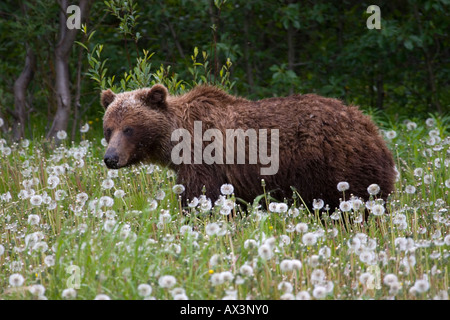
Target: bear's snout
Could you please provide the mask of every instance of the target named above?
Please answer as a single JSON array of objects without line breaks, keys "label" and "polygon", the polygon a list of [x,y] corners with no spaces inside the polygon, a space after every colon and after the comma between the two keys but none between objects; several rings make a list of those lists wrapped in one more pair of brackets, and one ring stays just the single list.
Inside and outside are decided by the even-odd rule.
[{"label": "bear's snout", "polygon": [[113,151],[110,151],[108,150],[105,155],[104,157],[104,161],[106,165],[109,169],[118,169],[119,167],[119,157],[117,153]]}]

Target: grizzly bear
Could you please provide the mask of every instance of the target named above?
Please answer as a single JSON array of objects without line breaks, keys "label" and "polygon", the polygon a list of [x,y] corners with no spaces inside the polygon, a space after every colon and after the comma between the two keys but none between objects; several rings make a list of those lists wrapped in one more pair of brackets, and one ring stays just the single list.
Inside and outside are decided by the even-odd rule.
[{"label": "grizzly bear", "polygon": [[355,106],[347,106],[337,99],[323,97],[313,94],[294,95],[287,97],[275,97],[254,101],[231,95],[214,86],[197,86],[185,94],[174,96],[160,83],[152,87],[116,94],[109,90],[102,91],[101,103],[105,109],[104,120],[104,135],[108,145],[104,158],[107,168],[116,169],[140,163],[153,163],[172,168],[177,173],[177,183],[184,185],[183,199],[193,199],[206,190],[206,196],[213,201],[218,198],[222,184],[232,184],[236,198],[249,203],[263,193],[262,178],[265,183],[265,189],[277,200],[292,199],[293,190],[297,191],[305,203],[310,207],[314,199],[321,199],[333,209],[338,207],[343,193],[336,188],[339,182],[348,182],[350,188],[346,191],[346,197],[352,195],[366,199],[369,195],[367,189],[370,184],[378,184],[381,191],[377,196],[385,199],[394,188],[395,167],[392,155],[381,136],[376,125]]}]

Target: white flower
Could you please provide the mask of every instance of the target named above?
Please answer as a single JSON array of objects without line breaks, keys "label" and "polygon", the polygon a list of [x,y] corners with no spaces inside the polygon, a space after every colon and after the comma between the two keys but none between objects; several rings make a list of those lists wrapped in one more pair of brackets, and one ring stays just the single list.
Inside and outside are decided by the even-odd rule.
[{"label": "white flower", "polygon": [[60,179],[56,175],[53,175],[49,176],[47,180],[48,186],[51,189],[55,189],[58,184],[60,183]]},{"label": "white flower", "polygon": [[345,182],[339,182],[337,185],[337,187],[338,191],[343,192],[349,189],[349,183],[344,181]]},{"label": "white flower", "polygon": [[300,233],[304,233],[308,231],[308,225],[305,223],[301,223],[303,222],[299,223],[295,226],[295,230]]},{"label": "white flower", "polygon": [[385,275],[385,276],[383,280],[384,284],[385,284],[389,286],[391,286],[393,284],[398,282],[398,279],[396,275],[392,274],[389,274]]},{"label": "white flower", "polygon": [[4,254],[5,250],[4,246],[0,244],[0,256],[2,256]]},{"label": "white flower", "polygon": [[150,285],[146,284],[140,284],[137,289],[138,290],[138,294],[142,297],[146,297],[150,295],[152,291],[152,287]]},{"label": "white flower", "polygon": [[258,249],[258,253],[261,258],[265,260],[268,260],[272,258],[273,254],[273,252],[271,248],[268,244],[262,244]]},{"label": "white flower", "polygon": [[180,184],[177,184],[173,186],[172,191],[176,194],[180,195],[181,194],[185,191],[185,187],[184,186]]},{"label": "white flower", "polygon": [[80,129],[81,134],[82,133],[85,133],[89,131],[89,124],[87,123],[83,125]]},{"label": "white flower", "polygon": [[72,299],[76,298],[77,294],[77,291],[75,289],[71,288],[67,288],[62,291],[62,298],[67,299]]},{"label": "white flower", "polygon": [[158,279],[158,283],[160,287],[165,288],[169,288],[173,287],[176,283],[176,278],[173,276],[169,275],[166,275],[162,276]]},{"label": "white flower", "polygon": [[55,264],[55,256],[51,255],[49,255],[44,258],[44,263],[49,267],[54,266]]},{"label": "white flower", "polygon": [[416,188],[414,186],[410,185],[409,185],[405,187],[405,192],[409,194],[414,194],[416,190]]},{"label": "white flower", "polygon": [[417,279],[414,285],[416,292],[421,293],[427,292],[429,290],[430,286],[429,282],[425,279],[419,279],[418,281]]},{"label": "white flower", "polygon": [[40,206],[43,200],[42,196],[38,195],[32,195],[34,196],[30,197],[30,203],[35,206]]},{"label": "white flower", "polygon": [[327,289],[323,286],[322,285],[318,285],[314,287],[313,294],[314,298],[318,299],[322,299],[326,297],[327,293]]},{"label": "white flower", "polygon": [[28,217],[28,223],[31,225],[38,225],[40,221],[40,219],[39,215],[34,214],[30,214]]},{"label": "white flower", "polygon": [[297,293],[295,297],[297,301],[298,300],[310,300],[311,298],[310,294],[306,291],[301,291]]},{"label": "white flower", "polygon": [[387,138],[390,140],[394,139],[397,135],[396,131],[392,130],[388,131],[387,131],[385,135],[386,135],[386,139]]},{"label": "white flower", "polygon": [[114,196],[117,198],[123,198],[125,194],[125,192],[123,190],[119,189],[114,192]]},{"label": "white flower", "polygon": [[59,140],[63,140],[67,138],[67,134],[66,131],[62,130],[61,130],[59,131],[58,131],[56,135]]},{"label": "white flower", "polygon": [[246,265],[246,264],[242,266],[241,266],[240,270],[239,268],[241,274],[245,276],[252,276],[253,274],[253,269],[250,265]]},{"label": "white flower", "polygon": [[10,285],[14,287],[18,287],[22,286],[25,280],[23,276],[21,274],[15,273],[16,274],[12,274],[9,278],[9,281]]},{"label": "white flower", "polygon": [[385,209],[382,204],[377,204],[372,207],[372,213],[377,216],[378,216],[382,215],[385,211]]},{"label": "white flower", "polygon": [[234,189],[233,185],[229,184],[223,184],[220,189],[221,193],[224,195],[231,195],[233,193]]},{"label": "white flower", "polygon": [[293,291],[293,287],[292,284],[286,281],[283,281],[278,284],[278,290],[283,291],[285,293],[291,293]]},{"label": "white flower", "polygon": [[367,189],[368,193],[371,195],[375,195],[379,193],[380,192],[380,188],[378,184],[371,184]]},{"label": "white flower", "polygon": [[207,235],[211,236],[217,233],[220,229],[220,228],[218,224],[213,222],[214,223],[210,223],[205,227],[205,231]]},{"label": "white flower", "polygon": [[102,185],[101,185],[103,189],[111,189],[114,185],[114,181],[112,179],[108,178],[108,179],[103,180]]},{"label": "white flower", "polygon": [[99,294],[93,299],[96,300],[111,300],[111,299],[108,295],[104,294]]},{"label": "white flower", "polygon": [[304,245],[311,246],[317,243],[317,238],[316,234],[312,233],[313,232],[308,232],[302,236],[302,241]]},{"label": "white flower", "polygon": [[314,210],[318,210],[322,209],[324,205],[324,201],[321,199],[314,199],[313,202],[313,208]]},{"label": "white flower", "polygon": [[31,294],[40,297],[38,296],[43,296],[46,290],[44,286],[39,284],[35,284],[31,286],[30,285],[29,289],[28,289]]},{"label": "white flower", "polygon": [[350,211],[352,208],[352,202],[350,201],[342,201],[339,206],[339,207],[341,211],[346,212]]}]

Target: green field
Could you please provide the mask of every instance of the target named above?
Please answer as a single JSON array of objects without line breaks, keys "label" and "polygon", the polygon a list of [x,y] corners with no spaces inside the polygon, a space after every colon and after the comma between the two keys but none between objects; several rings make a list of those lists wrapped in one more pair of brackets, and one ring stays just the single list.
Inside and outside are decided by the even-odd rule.
[{"label": "green field", "polygon": [[[362,203],[343,192],[341,210],[329,213],[321,209],[311,212],[304,208],[299,195],[293,195],[294,206],[282,205],[284,199],[271,199],[267,189],[261,186],[261,201],[268,203],[269,211],[253,205],[246,214],[237,199],[239,195],[227,194],[218,202],[200,196],[186,208],[182,208],[178,193],[184,189],[175,185],[175,173],[150,164],[119,170],[107,170],[102,160],[105,146],[97,132],[83,127],[82,142],[75,144],[65,139],[56,149],[42,139],[11,144],[0,139],[0,299],[289,299],[448,299],[449,288],[450,208],[450,142],[448,118],[433,118],[422,121],[404,121],[393,127],[385,127],[382,133],[395,156],[398,172],[396,190],[385,204],[372,197],[375,202]],[[371,208],[368,220],[363,222],[365,206]]]}]

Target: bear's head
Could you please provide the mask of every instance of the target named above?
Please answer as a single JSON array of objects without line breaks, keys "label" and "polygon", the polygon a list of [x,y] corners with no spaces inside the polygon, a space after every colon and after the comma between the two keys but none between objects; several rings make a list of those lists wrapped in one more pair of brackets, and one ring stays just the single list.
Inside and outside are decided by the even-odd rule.
[{"label": "bear's head", "polygon": [[127,92],[116,94],[109,89],[102,92],[101,97],[101,103],[105,109],[103,124],[104,136],[108,144],[104,159],[106,166],[111,169],[116,169],[142,162],[150,162],[154,163],[167,164],[168,151],[172,129],[172,122],[167,110],[167,101],[168,91],[163,85],[157,84],[150,88],[145,88]]}]

